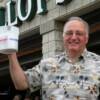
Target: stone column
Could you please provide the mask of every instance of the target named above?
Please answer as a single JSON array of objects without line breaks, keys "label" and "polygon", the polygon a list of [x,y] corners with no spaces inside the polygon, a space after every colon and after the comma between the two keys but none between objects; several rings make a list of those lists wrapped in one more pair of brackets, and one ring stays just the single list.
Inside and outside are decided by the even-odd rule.
[{"label": "stone column", "polygon": [[6,5],[7,0],[0,0],[0,7],[5,7]]},{"label": "stone column", "polygon": [[42,36],[42,48],[43,58],[54,56],[57,54],[58,54],[63,51],[63,45],[62,36],[63,24],[65,23],[57,21],[53,20],[52,20],[50,21],[49,21],[45,23],[40,25],[40,33]]}]

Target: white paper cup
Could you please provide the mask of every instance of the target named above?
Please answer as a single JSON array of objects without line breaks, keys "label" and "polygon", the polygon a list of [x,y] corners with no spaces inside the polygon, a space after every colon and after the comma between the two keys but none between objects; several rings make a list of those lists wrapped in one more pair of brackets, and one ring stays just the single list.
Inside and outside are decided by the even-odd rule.
[{"label": "white paper cup", "polygon": [[14,26],[0,26],[0,53],[7,54],[11,54],[13,52],[17,52],[18,50],[18,46],[19,32],[19,28]]}]

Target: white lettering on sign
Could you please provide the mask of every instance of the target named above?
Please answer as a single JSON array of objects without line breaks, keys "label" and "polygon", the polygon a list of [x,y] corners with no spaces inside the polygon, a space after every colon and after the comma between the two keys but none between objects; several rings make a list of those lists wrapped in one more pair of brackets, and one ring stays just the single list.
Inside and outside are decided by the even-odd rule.
[{"label": "white lettering on sign", "polygon": [[[23,9],[23,8],[21,8],[21,6],[23,2],[22,2],[22,0],[18,0],[18,7],[17,8],[18,8],[18,16],[21,21],[25,21],[29,16],[31,11],[32,5],[31,4],[32,4],[32,0],[27,0],[27,11],[25,11],[27,13],[24,15],[21,10],[21,9]],[[24,7],[26,6],[26,5]],[[26,1],[26,0],[25,1]],[[26,4],[26,3],[25,3]],[[26,9],[25,10],[26,10]]]},{"label": "white lettering on sign", "polygon": [[37,0],[37,14],[42,13],[40,12],[44,12],[43,11],[41,4],[42,6],[41,1],[42,0]]},{"label": "white lettering on sign", "polygon": [[[20,24],[24,21],[31,21],[34,17],[36,14],[42,14],[42,15],[46,13],[47,13],[47,9],[46,2],[47,4],[46,0],[19,0],[15,1],[9,0],[11,1],[8,1],[6,5],[7,7],[5,8],[8,8],[4,10],[4,8],[0,8],[0,22],[3,22],[1,23],[0,24],[0,26],[3,26],[7,24],[8,26],[17,25],[22,25]],[[73,0],[56,0],[56,4],[58,5],[62,5],[67,4]],[[7,14],[7,16],[4,15]]]},{"label": "white lettering on sign", "polygon": [[56,0],[56,4],[61,3],[62,3],[66,0]]},{"label": "white lettering on sign", "polygon": [[39,14],[45,14],[47,10],[46,4],[46,0],[17,0],[17,2],[16,9],[15,6],[16,2],[12,1],[9,1],[7,4],[7,20],[6,20],[9,26],[18,24],[19,19],[21,21],[23,21],[30,20],[34,17],[36,13]]},{"label": "white lettering on sign", "polygon": [[8,21],[8,25],[16,25],[17,23],[17,16],[13,22],[11,20],[12,18],[11,19],[12,16],[10,8],[11,8],[11,2],[10,0],[7,4],[7,15]]}]

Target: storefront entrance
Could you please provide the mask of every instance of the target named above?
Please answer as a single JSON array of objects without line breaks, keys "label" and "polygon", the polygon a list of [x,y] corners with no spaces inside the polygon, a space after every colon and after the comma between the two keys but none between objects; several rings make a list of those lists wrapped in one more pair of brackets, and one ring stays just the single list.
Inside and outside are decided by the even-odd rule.
[{"label": "storefront entrance", "polygon": [[[38,33],[29,35],[29,36],[24,37],[20,39],[19,43],[19,47],[18,58],[23,69],[25,70],[30,68],[37,64],[40,60],[42,56],[42,37],[39,32]],[[91,12],[81,16],[84,19],[89,23],[90,27],[90,37],[89,42],[87,46],[87,49],[98,54],[100,54],[100,9],[96,9],[98,10],[95,10]],[[0,100],[9,100],[7,99],[8,97],[9,91],[14,91],[13,85],[10,77],[8,68],[9,66],[8,60],[7,56],[3,55],[0,54],[0,93]],[[37,95],[39,92],[38,90]],[[1,99],[1,98],[5,98],[3,99]],[[26,33],[29,34],[31,33]],[[15,94],[10,94],[13,95]]]},{"label": "storefront entrance", "polygon": [[[28,33],[30,34],[31,34],[31,35],[23,37],[20,38],[19,43],[19,51],[17,55],[18,55],[18,58],[21,65],[24,70],[31,68],[39,62],[42,56],[42,36],[38,33],[34,34]],[[0,100],[12,100],[13,96],[17,94],[15,93],[23,95],[23,97],[26,92],[26,90],[24,91],[16,91],[16,89],[15,89],[9,74],[9,68],[8,70],[9,65],[7,56],[6,55],[2,55],[1,53],[0,58]]]}]

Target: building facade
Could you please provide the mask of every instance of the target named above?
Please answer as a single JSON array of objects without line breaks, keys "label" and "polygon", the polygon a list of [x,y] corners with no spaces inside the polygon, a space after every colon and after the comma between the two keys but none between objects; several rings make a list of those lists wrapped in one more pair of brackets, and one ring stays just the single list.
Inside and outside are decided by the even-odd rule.
[{"label": "building facade", "polygon": [[[90,27],[90,40],[88,45],[88,49],[99,54],[100,54],[100,7],[100,0],[28,0],[30,1],[26,0],[0,0],[0,21],[1,25],[6,25],[4,24],[11,25],[16,25],[18,26],[20,30],[19,43],[19,48],[18,57],[20,62],[22,66],[25,70],[32,67],[34,65],[38,63],[42,57],[44,58],[56,55],[63,51],[62,32],[63,26],[64,24],[70,16],[79,16],[81,17],[89,23]],[[9,86],[10,78],[7,76],[9,76],[8,65],[8,60],[6,56],[1,54],[0,55],[0,65],[0,77],[2,80],[1,85],[0,87]],[[9,7],[11,9],[8,11]],[[1,16],[5,16],[5,18],[3,17]]]}]

